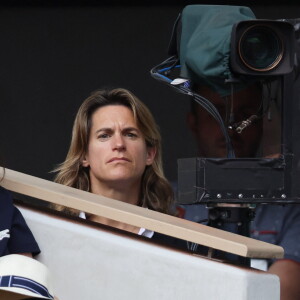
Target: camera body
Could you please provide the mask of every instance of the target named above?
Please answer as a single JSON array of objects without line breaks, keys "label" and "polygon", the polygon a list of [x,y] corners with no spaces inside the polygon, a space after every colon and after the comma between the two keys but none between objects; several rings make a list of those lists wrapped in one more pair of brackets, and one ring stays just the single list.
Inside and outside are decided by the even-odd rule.
[{"label": "camera body", "polygon": [[293,22],[298,24],[298,20],[272,20],[257,19],[241,21],[233,25],[230,37],[230,56],[229,65],[231,76],[228,84],[241,83],[246,84],[258,79],[267,82],[277,81],[279,86],[279,92],[281,135],[281,152],[277,158],[256,157],[252,158],[205,158],[201,157],[178,159],[178,202],[182,204],[194,204],[243,203],[252,204],[265,203],[281,204],[300,203],[300,190],[298,182],[300,178],[300,146],[299,141],[300,129],[300,122],[299,95],[300,83],[297,76],[298,68],[297,62],[300,54],[297,48],[297,37]]},{"label": "camera body", "polygon": [[180,159],[178,161],[178,200],[180,204],[216,204],[221,203],[240,204],[244,203],[251,204],[265,203],[274,204],[283,204],[300,203],[298,193],[292,189],[291,180],[291,173],[293,169],[293,157],[290,153],[277,158],[236,158],[232,159],[224,158],[203,158],[199,157]]},{"label": "camera body", "polygon": [[[178,202],[183,204],[202,203],[300,203],[300,144],[300,80],[298,75],[300,62],[300,19],[278,20],[257,19],[250,8],[241,6],[211,5],[191,5],[185,7],[175,22],[169,47],[170,58],[151,70],[151,74],[154,78],[164,82],[193,99],[217,121],[225,140],[227,155],[224,159],[203,157],[178,159]],[[268,157],[267,151],[257,151],[256,157],[235,157],[233,144],[229,132],[232,128],[239,133],[252,124],[253,117],[263,122],[264,135],[274,136],[268,122],[271,102],[275,104],[279,116],[276,122],[276,157]],[[258,82],[262,88],[262,114],[258,110],[253,114],[249,115],[237,125],[236,121],[231,122],[230,117],[221,115],[210,99],[197,94],[195,87],[205,86],[221,97],[227,105],[233,107],[233,101],[239,102],[239,99],[234,99],[234,92],[242,91]],[[176,69],[176,77],[171,78]],[[265,144],[270,143],[266,137]],[[265,96],[263,90],[269,93]],[[213,136],[212,130],[209,135]],[[250,106],[251,101],[246,105]]]}]

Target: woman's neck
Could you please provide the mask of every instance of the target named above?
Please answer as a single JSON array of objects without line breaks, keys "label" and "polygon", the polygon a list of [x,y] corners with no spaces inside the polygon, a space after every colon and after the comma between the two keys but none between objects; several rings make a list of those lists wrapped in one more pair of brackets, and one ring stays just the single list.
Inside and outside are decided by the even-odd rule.
[{"label": "woman's neck", "polygon": [[140,193],[140,184],[134,183],[136,184],[131,184],[123,185],[115,183],[111,184],[100,184],[99,182],[95,183],[91,182],[91,192],[105,197],[117,200],[134,205],[138,205],[139,201]]},{"label": "woman's neck", "polygon": [[94,215],[91,215],[87,217],[89,220],[95,222],[110,226],[116,228],[130,232],[138,234],[140,229],[141,228],[132,225],[120,222],[103,217]]},{"label": "woman's neck", "polygon": [[[98,182],[91,182],[91,192],[99,195],[124,202],[130,204],[134,205],[138,205],[139,201],[140,191],[140,184],[138,183],[124,185],[120,184],[113,183],[113,185],[107,184],[101,184]],[[88,219],[92,221],[96,222],[126,231],[131,232],[138,234],[140,228],[124,223],[113,220],[108,218],[95,215],[87,215]]]}]

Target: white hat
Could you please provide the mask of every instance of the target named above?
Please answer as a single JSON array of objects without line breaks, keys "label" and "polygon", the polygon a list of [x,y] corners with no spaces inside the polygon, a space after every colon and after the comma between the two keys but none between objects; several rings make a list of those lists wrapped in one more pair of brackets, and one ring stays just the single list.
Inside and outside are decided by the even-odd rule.
[{"label": "white hat", "polygon": [[13,254],[0,257],[0,299],[11,300],[18,300],[26,298],[49,299],[54,299],[52,287],[50,281],[50,275],[46,266],[34,259],[22,255]]}]

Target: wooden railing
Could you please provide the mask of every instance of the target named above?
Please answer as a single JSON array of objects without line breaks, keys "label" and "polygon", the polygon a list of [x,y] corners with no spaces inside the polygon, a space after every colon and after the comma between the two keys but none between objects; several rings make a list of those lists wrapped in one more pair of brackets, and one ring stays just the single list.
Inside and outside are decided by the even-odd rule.
[{"label": "wooden railing", "polygon": [[0,185],[11,191],[53,203],[62,205],[96,215],[103,216],[107,218],[140,227],[209,247],[245,257],[254,258],[282,258],[284,252],[282,247],[270,244],[249,238],[182,219],[146,209],[119,201],[58,184],[53,182],[8,169],[6,169],[4,178]]}]

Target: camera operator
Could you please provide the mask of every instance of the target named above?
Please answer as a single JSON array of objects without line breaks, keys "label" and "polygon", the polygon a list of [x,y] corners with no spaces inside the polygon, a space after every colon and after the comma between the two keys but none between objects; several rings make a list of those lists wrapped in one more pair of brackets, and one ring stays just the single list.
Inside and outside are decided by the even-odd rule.
[{"label": "camera operator", "polygon": [[[281,299],[300,299],[300,205],[257,205],[255,218],[251,223],[251,237],[263,241],[284,247],[285,254],[283,259],[270,261],[259,261],[260,265],[258,268],[264,269],[273,274],[278,275],[280,279],[281,295]],[[219,125],[210,114],[194,101],[191,101],[191,110],[188,114],[187,119],[188,126],[192,133],[197,143],[198,155],[201,157],[213,157],[217,158],[226,157],[226,145],[224,137]],[[229,122],[228,129],[235,153],[237,157],[255,157],[260,148],[263,134],[263,118],[261,117],[240,133],[235,132]],[[260,84],[256,83],[243,90],[237,92],[232,95],[231,111],[234,118],[233,123],[241,121],[247,118],[251,115],[256,114],[260,107],[262,99],[262,89]],[[211,101],[217,108],[221,116],[225,119],[226,103],[225,99],[209,88],[205,86],[195,86],[194,91]],[[197,222],[208,219],[208,209],[203,205],[184,205],[185,214],[184,218]],[[266,153],[265,156],[276,157],[277,153]]]},{"label": "camera operator", "polygon": [[[184,218],[248,236],[284,247],[284,259],[263,262],[253,267],[266,270],[279,276],[281,287],[281,299],[300,299],[300,204],[290,204],[299,202],[299,195],[294,193],[295,185],[293,179],[298,178],[299,170],[297,165],[296,145],[292,142],[299,127],[295,119],[298,114],[300,51],[299,33],[300,29],[300,19],[257,20],[250,7],[229,5],[199,5],[186,5],[179,15],[174,25],[168,51],[170,57],[152,69],[150,74],[157,80],[165,83],[182,93],[193,97],[191,108],[187,118],[188,125],[196,139],[199,160],[191,160],[182,164],[183,169],[179,171],[179,202],[184,203]],[[219,176],[218,172],[220,164],[226,162],[228,168]],[[256,215],[252,221],[250,234],[248,228],[254,206]],[[194,205],[195,201],[209,203],[207,207],[202,204]],[[246,197],[241,193],[236,195],[235,192],[245,189]],[[219,186],[226,194],[213,194],[219,191]],[[289,202],[284,202],[288,194]],[[279,111],[273,110],[278,105]],[[212,166],[210,172],[204,173]],[[280,118],[273,118],[281,114]]]}]

